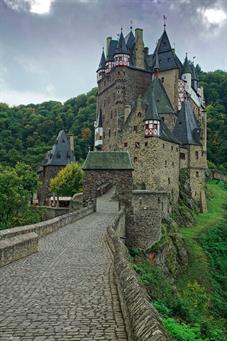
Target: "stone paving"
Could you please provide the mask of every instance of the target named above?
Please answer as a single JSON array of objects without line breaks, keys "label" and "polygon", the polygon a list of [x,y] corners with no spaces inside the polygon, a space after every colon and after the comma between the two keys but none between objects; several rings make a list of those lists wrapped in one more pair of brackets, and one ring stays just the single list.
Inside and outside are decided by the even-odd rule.
[{"label": "stone paving", "polygon": [[108,223],[112,220],[118,204],[110,200],[106,194],[99,202],[99,208],[97,212],[59,230],[41,240],[39,253],[13,263],[0,269],[0,341],[11,341],[30,340],[34,341],[53,340],[78,340],[83,341],[97,340],[104,341],[127,340],[126,332],[112,270],[111,257],[103,237]]}]

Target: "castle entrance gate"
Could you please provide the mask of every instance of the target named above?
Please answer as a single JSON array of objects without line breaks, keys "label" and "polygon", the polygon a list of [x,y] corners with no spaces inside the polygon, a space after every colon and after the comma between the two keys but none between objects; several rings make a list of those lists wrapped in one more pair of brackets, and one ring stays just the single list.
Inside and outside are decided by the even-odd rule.
[{"label": "castle entrance gate", "polygon": [[87,156],[86,160],[83,166],[84,173],[83,190],[83,197],[84,203],[92,203],[96,204],[96,199],[101,193],[102,189],[106,186],[111,187],[116,185],[116,192],[120,205],[124,205],[128,210],[131,206],[132,198],[133,182],[132,175],[133,167],[131,162],[130,157],[128,152],[89,152]]}]

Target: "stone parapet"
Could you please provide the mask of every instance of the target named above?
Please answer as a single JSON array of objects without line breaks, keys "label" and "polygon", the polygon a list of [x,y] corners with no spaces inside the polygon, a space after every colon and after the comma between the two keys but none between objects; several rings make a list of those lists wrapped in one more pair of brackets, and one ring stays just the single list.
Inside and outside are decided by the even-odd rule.
[{"label": "stone parapet", "polygon": [[107,227],[107,239],[114,258],[114,267],[121,305],[126,324],[129,340],[136,341],[143,341],[147,340],[152,341],[170,341],[171,339],[168,335],[161,321],[158,313],[149,301],[146,291],[139,283],[137,275],[131,268],[128,261],[129,254],[126,247],[117,235],[117,231],[119,231],[119,225],[122,224],[124,213],[122,209],[119,214],[111,226]]},{"label": "stone parapet", "polygon": [[94,206],[90,205],[79,210],[68,214],[35,224],[17,227],[0,231],[0,267],[8,264],[14,261],[27,256],[38,251],[38,239],[53,232],[66,225],[74,222],[94,212]]}]

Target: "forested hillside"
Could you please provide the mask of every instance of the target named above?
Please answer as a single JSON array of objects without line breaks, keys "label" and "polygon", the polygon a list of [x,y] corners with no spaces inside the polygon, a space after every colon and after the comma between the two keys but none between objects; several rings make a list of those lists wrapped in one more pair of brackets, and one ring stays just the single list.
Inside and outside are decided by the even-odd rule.
[{"label": "forested hillside", "polygon": [[0,163],[14,166],[19,160],[30,164],[36,168],[46,152],[53,144],[58,133],[62,129],[75,135],[75,154],[77,160],[83,159],[86,155],[90,144],[91,147],[93,143],[93,123],[95,119],[96,107],[96,89],[92,89],[91,91],[68,100],[63,105],[61,102],[51,101],[36,105],[32,104],[28,105],[22,105],[10,108],[5,104],[0,104]]},{"label": "forested hillside", "polygon": [[[96,90],[95,88],[86,94],[82,94],[63,103],[51,101],[36,105],[32,104],[28,105],[22,105],[10,108],[5,104],[0,104],[0,160],[1,164],[15,165],[17,161],[23,161],[32,165],[34,169],[36,168],[46,152],[53,144],[59,130],[64,129],[75,136],[75,155],[77,160],[84,159],[88,151],[89,147],[93,145],[93,123],[95,119],[96,105]],[[222,170],[227,169],[227,72],[219,71],[204,73],[197,67],[201,83],[204,87],[207,106],[208,120],[208,159]]]}]

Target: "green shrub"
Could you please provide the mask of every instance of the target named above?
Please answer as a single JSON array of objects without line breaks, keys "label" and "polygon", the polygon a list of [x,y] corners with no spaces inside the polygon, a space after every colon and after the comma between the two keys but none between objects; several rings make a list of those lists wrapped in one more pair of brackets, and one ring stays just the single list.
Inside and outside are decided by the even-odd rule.
[{"label": "green shrub", "polygon": [[201,341],[210,341],[210,340],[206,338],[202,338],[199,325],[190,326],[185,324],[186,323],[180,323],[175,320],[176,319],[171,318],[162,319],[162,320],[169,334],[174,340],[178,341],[196,341],[194,340]]}]

